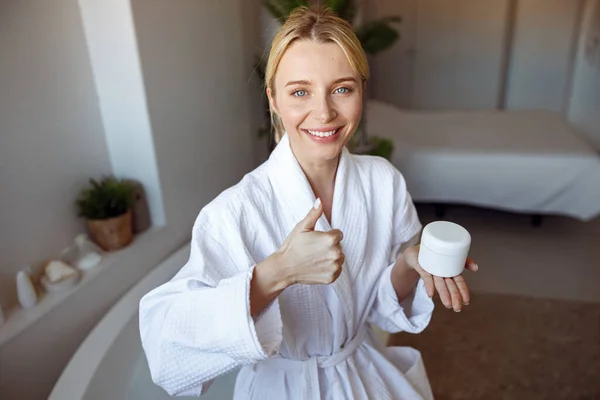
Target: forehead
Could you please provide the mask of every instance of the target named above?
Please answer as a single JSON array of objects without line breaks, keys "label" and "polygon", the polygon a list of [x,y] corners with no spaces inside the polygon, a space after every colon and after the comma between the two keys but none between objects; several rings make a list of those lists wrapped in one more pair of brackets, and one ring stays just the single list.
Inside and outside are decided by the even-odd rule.
[{"label": "forehead", "polygon": [[355,76],[356,74],[353,70],[345,54],[338,44],[332,42],[322,43],[310,40],[296,41],[287,49],[279,63],[275,77],[276,85],[285,85],[288,81],[295,80],[306,80],[316,82],[320,82],[333,81],[342,77]]}]

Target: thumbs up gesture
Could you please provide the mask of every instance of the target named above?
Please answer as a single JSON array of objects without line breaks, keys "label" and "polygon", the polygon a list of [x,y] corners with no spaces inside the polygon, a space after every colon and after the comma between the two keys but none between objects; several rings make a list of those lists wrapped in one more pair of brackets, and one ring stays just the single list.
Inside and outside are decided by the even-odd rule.
[{"label": "thumbs up gesture", "polygon": [[345,258],[340,243],[343,238],[342,232],[337,229],[326,232],[314,231],[315,226],[323,211],[322,202],[318,198],[314,206],[309,212],[304,219],[299,222],[285,240],[281,247],[277,252],[282,271],[289,279],[291,283],[316,284],[330,284],[338,278],[342,271],[342,266]]}]

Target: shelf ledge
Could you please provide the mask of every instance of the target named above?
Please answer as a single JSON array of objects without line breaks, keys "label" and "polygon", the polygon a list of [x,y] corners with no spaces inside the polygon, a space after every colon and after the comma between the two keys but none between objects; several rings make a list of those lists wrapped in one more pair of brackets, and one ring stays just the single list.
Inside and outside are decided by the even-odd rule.
[{"label": "shelf ledge", "polygon": [[62,303],[104,271],[113,265],[118,264],[124,258],[132,253],[143,251],[147,246],[149,242],[153,242],[162,238],[166,231],[164,226],[152,227],[145,231],[135,236],[134,241],[127,247],[117,251],[104,254],[100,264],[92,269],[81,271],[81,277],[78,283],[73,287],[64,291],[49,293],[44,291],[38,299],[38,303],[33,307],[28,309],[24,309],[18,305],[10,309],[5,312],[5,322],[0,328],[0,348],[31,326]]}]

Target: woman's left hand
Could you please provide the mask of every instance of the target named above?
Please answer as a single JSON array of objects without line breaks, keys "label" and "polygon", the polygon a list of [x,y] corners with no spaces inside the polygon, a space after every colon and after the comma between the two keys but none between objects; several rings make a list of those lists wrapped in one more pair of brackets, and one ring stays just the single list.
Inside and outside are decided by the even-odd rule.
[{"label": "woman's left hand", "polygon": [[[406,249],[403,254],[407,265],[419,274],[426,284],[427,293],[432,297],[437,289],[441,300],[445,307],[449,309],[451,308],[460,313],[463,305],[468,305],[470,301],[470,293],[466,282],[462,274],[451,278],[445,278],[432,275],[423,269],[418,262],[419,245]],[[465,268],[474,272],[478,270],[478,266],[474,260],[467,258]]]}]

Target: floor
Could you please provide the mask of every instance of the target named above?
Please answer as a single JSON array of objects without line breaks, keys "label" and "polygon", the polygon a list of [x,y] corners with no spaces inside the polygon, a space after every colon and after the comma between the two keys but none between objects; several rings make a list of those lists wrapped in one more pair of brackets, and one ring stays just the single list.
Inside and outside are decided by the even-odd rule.
[{"label": "floor", "polygon": [[[536,228],[532,226],[530,216],[514,214],[461,206],[449,206],[443,219],[457,223],[465,227],[472,235],[471,256],[477,261],[480,268],[477,273],[466,272],[465,276],[472,290],[481,292],[526,295],[535,297],[565,299],[600,302],[600,217],[588,222],[582,222],[569,218],[550,216],[544,218],[540,227]],[[423,225],[436,220],[434,206],[417,204],[417,208]]]},{"label": "floor", "polygon": [[[592,400],[600,397],[600,218],[586,223],[567,218],[547,217],[538,229],[531,226],[530,217],[467,207],[450,207],[443,218],[463,225],[472,235],[472,255],[480,264],[478,273],[465,273],[473,294],[471,303],[460,314],[444,309],[439,302],[428,328],[418,336],[404,333],[391,335],[389,345],[407,345],[419,349],[422,353],[432,386],[437,400],[509,399],[513,400],[566,399]],[[431,205],[417,205],[423,224],[437,219]]]},{"label": "floor", "polygon": [[522,296],[478,293],[478,298],[461,313],[446,310],[438,303],[430,324],[423,333],[416,335],[402,333],[391,336],[390,345],[411,346],[421,351],[436,400],[600,400],[600,304],[574,301],[539,299]]}]

